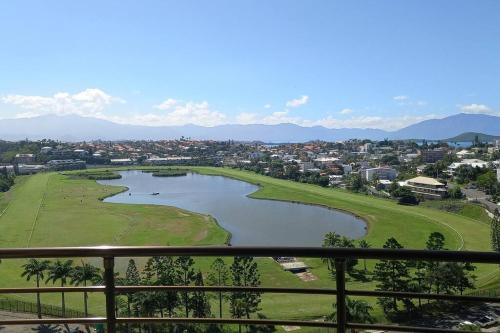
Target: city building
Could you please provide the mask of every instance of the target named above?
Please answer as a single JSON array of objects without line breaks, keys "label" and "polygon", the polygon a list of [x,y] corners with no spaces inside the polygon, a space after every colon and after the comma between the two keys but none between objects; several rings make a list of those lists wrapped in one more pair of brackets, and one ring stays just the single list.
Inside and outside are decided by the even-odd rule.
[{"label": "city building", "polygon": [[438,149],[422,150],[421,153],[422,161],[425,163],[434,163],[438,161],[443,159],[447,152],[445,149],[439,148]]},{"label": "city building", "polygon": [[156,165],[166,165],[179,164],[187,162],[192,160],[192,157],[186,157],[182,156],[184,157],[163,157],[165,158],[156,157],[150,158],[145,161],[145,164]]},{"label": "city building", "polygon": [[313,162],[299,162],[298,165],[301,172],[304,172],[315,167]]},{"label": "city building", "polygon": [[419,176],[414,178],[407,180],[405,186],[409,188],[412,192],[418,195],[422,196],[427,199],[441,199],[446,196],[447,192],[446,185],[440,182],[435,179],[428,177]]},{"label": "city building", "polygon": [[129,165],[133,164],[133,160],[129,158],[123,158],[121,159],[111,159],[110,162],[111,164],[116,165]]},{"label": "city building", "polygon": [[377,168],[373,168],[363,169],[361,175],[364,179],[368,181],[372,181],[375,177],[379,179],[391,180],[391,181],[395,179],[397,176],[397,172],[395,169],[388,167],[375,167]]},{"label": "city building", "polygon": [[34,174],[39,172],[45,170],[45,166],[43,165],[35,165],[29,164],[31,165],[25,164],[19,164],[17,168],[18,169],[18,173],[22,175],[30,174]]},{"label": "city building", "polygon": [[82,160],[69,159],[65,160],[53,160],[49,161],[46,165],[48,169],[55,171],[72,170],[76,170],[85,169],[86,167],[86,163]]}]

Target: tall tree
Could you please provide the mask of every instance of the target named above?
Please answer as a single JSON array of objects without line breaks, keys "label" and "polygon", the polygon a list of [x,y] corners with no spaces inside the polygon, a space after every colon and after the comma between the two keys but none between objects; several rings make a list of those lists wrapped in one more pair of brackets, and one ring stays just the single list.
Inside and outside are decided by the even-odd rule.
[{"label": "tall tree", "polygon": [[[211,312],[210,308],[210,304],[205,292],[206,291],[194,291],[191,300],[191,305],[193,312],[193,317],[198,318],[205,318],[209,317]],[[194,277],[194,282],[195,286],[204,286],[203,276],[200,270]]]},{"label": "tall tree", "polygon": [[[322,247],[338,247],[338,244],[339,246],[341,240],[341,236],[338,234],[334,232],[329,232],[325,234],[323,242]],[[330,270],[334,269],[335,265],[334,264],[334,258],[322,258],[323,262],[327,264],[328,269]]]},{"label": "tall tree", "polygon": [[[371,246],[366,240],[362,239],[363,240],[360,240],[358,244],[360,248],[362,248],[366,249],[371,248]],[[363,259],[364,269],[365,273],[367,271],[366,260],[367,259]]]},{"label": "tall tree", "polygon": [[[163,285],[175,285],[180,283],[181,279],[177,265],[177,264],[173,257],[162,257],[161,262],[161,270],[158,274],[158,284]],[[170,318],[174,315],[175,308],[179,305],[179,296],[177,292],[173,291],[163,292],[160,298],[160,305],[166,309]]]},{"label": "tall tree", "polygon": [[[441,281],[440,274],[440,269],[441,263],[436,261],[428,261],[426,264],[427,268],[426,269],[428,284],[428,291],[431,292],[433,287],[435,288],[437,293],[439,293],[442,280]],[[430,235],[426,243],[426,249],[429,250],[438,251],[445,250],[444,243],[445,245],[445,239],[444,235],[438,232],[434,232],[430,234]]]},{"label": "tall tree", "polygon": [[[260,285],[260,275],[257,264],[252,257],[235,257],[231,267],[232,282],[234,286],[252,287],[256,287]],[[230,301],[230,311],[233,318],[240,318],[244,315],[249,319],[251,314],[259,310],[259,305],[261,301],[261,297],[260,293],[252,292],[235,292],[231,294]],[[239,329],[241,332],[241,325]]]},{"label": "tall tree", "polygon": [[[124,284],[130,286],[136,285],[140,285],[140,275],[139,270],[138,270],[134,259],[130,259],[127,268],[124,280]],[[128,293],[126,294],[127,300],[127,308],[128,316],[132,318],[132,306],[134,293]]]},{"label": "tall tree", "polygon": [[[42,260],[30,259],[27,263],[22,266],[24,270],[21,276],[26,278],[27,282],[33,277],[35,277],[36,283],[36,287],[40,289],[40,280],[43,280],[45,271],[48,269],[50,262],[47,260]],[[43,318],[42,317],[41,310],[41,305],[40,294],[38,291],[36,295],[37,297],[37,314],[39,319]]]},{"label": "tall tree", "polygon": [[[82,261],[82,265],[74,267],[71,273],[71,283],[77,286],[82,285],[85,287],[87,286],[87,282],[94,282],[99,280],[101,276],[100,269],[94,266],[89,264]],[[84,291],[84,311],[85,317],[88,317],[88,293]]]},{"label": "tall tree", "polygon": [[[407,291],[409,283],[409,271],[405,262],[397,260],[382,260],[375,265],[374,275],[374,279],[378,281],[377,290],[390,291]],[[404,299],[396,297],[391,298],[379,298],[379,302],[382,306],[386,315],[398,311],[397,301],[400,300],[406,301]],[[402,249],[403,247],[396,239],[391,237],[386,242],[383,247],[389,249]]]},{"label": "tall tree", "polygon": [[[355,244],[353,240],[348,238],[344,236],[339,235],[334,232],[328,232],[325,236],[323,243],[323,247],[344,248],[354,248]],[[333,277],[335,277],[336,272],[335,271],[335,266],[334,262],[335,258],[323,258],[323,262],[327,262],[327,266]],[[349,258],[346,261],[346,268],[347,272],[352,272],[355,266],[357,265],[358,261],[357,259]]]},{"label": "tall tree", "polygon": [[[48,276],[46,282],[51,281],[54,285],[57,281],[61,281],[60,282],[61,287],[63,287],[67,284],[67,280],[71,277],[73,266],[72,268],[73,261],[69,260],[63,261],[58,260],[50,265],[48,269]],[[61,298],[62,316],[65,317],[65,296],[64,292],[61,292]]]},{"label": "tall tree", "polygon": [[[191,257],[187,256],[179,256],[176,261],[176,266],[178,270],[182,284],[186,286],[191,284],[194,280],[195,274],[194,267],[194,261]],[[182,291],[182,301],[184,305],[185,313],[186,318],[189,317],[190,307],[190,302],[189,295],[187,291]]]},{"label": "tall tree", "polygon": [[[373,323],[375,320],[370,313],[373,309],[366,301],[360,300],[356,300],[346,297],[346,316],[348,322],[365,323]],[[329,320],[335,321],[337,312],[337,305],[335,302],[333,305],[333,313],[328,316]],[[351,332],[356,332],[356,330],[352,328]]]},{"label": "tall tree", "polygon": [[492,219],[491,224],[491,238],[492,250],[498,252],[500,252],[500,216],[496,216]]},{"label": "tall tree", "polygon": [[[218,258],[211,264],[211,268],[208,277],[208,281],[210,285],[223,286],[227,285],[229,281],[229,270],[227,266],[222,258]],[[218,292],[219,306],[219,317],[222,318],[223,294],[222,290]]]}]

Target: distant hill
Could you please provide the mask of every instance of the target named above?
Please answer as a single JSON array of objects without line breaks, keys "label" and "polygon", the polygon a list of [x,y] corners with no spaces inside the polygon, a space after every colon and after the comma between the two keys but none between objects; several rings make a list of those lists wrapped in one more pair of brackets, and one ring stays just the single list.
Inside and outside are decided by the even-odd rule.
[{"label": "distant hill", "polygon": [[410,138],[417,139],[431,139],[440,140],[453,137],[465,133],[470,132],[483,133],[489,135],[500,135],[500,117],[482,114],[466,114],[463,113],[439,119],[426,120],[409,126],[394,132],[393,131],[389,138],[398,139],[406,139]]},{"label": "distant hill", "polygon": [[500,136],[500,117],[478,114],[458,114],[441,119],[426,120],[392,132],[376,129],[349,128],[337,129],[331,129],[320,126],[310,127],[304,127],[292,124],[262,125],[258,124],[242,125],[223,125],[211,127],[206,127],[194,125],[154,127],[150,126],[125,125],[99,119],[73,115],[67,116],[48,115],[31,118],[5,119],[0,121],[0,138],[5,140],[38,139],[49,138],[64,141],[118,140],[147,140],[176,139],[182,136],[198,139],[249,141],[274,142],[284,143],[291,142],[304,142],[314,140],[336,141],[356,138],[361,139],[381,140],[385,138],[394,139],[419,139],[440,140],[451,138],[455,141],[468,141],[455,139],[454,137],[466,133],[479,133],[490,136]]},{"label": "distant hill", "polygon": [[388,132],[377,129],[329,129],[321,126],[311,127],[303,127],[292,124],[264,125],[257,124],[243,125],[223,125],[212,127],[206,127],[193,125],[156,127],[150,126],[123,125],[104,120],[92,118],[75,116],[62,116],[49,115],[31,118],[7,119],[0,121],[0,139],[11,140],[50,138],[65,141],[116,140],[145,140],[177,139],[182,136],[198,139],[249,141],[276,142],[284,143],[289,142],[302,142],[314,140],[325,140],[329,141],[344,140],[352,138],[369,138],[380,140],[386,137]]},{"label": "distant hill", "polygon": [[500,140],[500,136],[490,135],[474,132],[466,132],[468,133],[463,133],[454,137],[443,140],[443,141],[456,142],[473,142],[477,136],[479,141],[482,142],[493,142],[496,140]]}]

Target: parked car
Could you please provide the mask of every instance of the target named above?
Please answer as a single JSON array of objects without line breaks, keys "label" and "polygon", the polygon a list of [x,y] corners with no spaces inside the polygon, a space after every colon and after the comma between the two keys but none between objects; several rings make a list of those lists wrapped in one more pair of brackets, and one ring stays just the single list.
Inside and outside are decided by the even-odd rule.
[{"label": "parked car", "polygon": [[488,315],[486,315],[475,321],[473,323],[481,327],[486,327],[491,326],[495,324],[497,320],[493,317]]}]

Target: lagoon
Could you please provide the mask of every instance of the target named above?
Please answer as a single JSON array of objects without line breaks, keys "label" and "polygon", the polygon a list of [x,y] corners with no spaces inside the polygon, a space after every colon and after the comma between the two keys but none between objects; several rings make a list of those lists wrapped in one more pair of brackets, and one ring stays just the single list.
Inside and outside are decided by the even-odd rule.
[{"label": "lagoon", "polygon": [[366,223],[361,219],[351,214],[342,211],[304,204],[270,200],[254,199],[247,196],[259,189],[256,185],[220,176],[213,176],[189,173],[185,176],[175,177],[153,177],[151,173],[146,173],[136,170],[120,172],[122,179],[98,181],[104,185],[115,185],[129,187],[126,191],[105,199],[104,202],[135,204],[151,204],[172,206],[198,213],[208,214],[214,217],[222,228],[231,233],[231,245],[276,246],[321,246],[324,235],[328,232],[333,231],[341,235],[354,239],[363,237],[366,232]]}]

